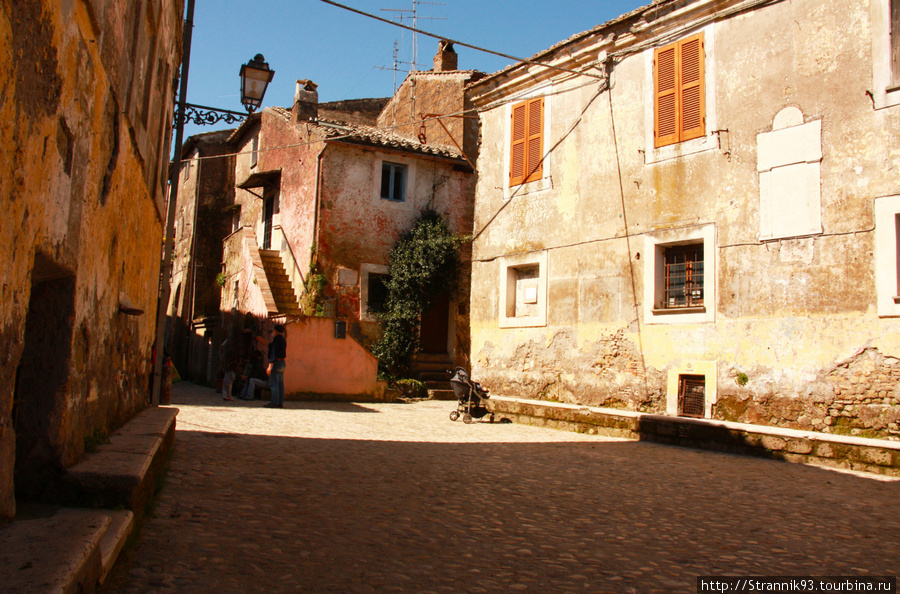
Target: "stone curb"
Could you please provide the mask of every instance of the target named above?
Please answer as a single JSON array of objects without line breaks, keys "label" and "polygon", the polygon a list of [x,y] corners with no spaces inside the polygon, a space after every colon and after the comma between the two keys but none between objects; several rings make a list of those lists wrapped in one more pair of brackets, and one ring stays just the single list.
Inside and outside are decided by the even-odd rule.
[{"label": "stone curb", "polygon": [[663,416],[623,410],[521,399],[493,395],[487,404],[491,412],[519,423],[586,433],[604,435],[746,455],[759,456],[793,462],[846,470],[863,471],[884,475],[900,477],[900,442],[837,435],[712,420]]}]

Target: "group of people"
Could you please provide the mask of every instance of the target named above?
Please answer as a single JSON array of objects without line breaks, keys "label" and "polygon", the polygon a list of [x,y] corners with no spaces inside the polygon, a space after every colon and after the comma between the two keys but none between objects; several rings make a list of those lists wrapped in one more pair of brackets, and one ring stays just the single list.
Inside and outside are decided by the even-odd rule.
[{"label": "group of people", "polygon": [[[270,402],[264,406],[268,408],[283,408],[284,392],[283,376],[286,365],[286,346],[285,329],[283,325],[278,324],[273,327],[276,334],[268,345],[267,367],[262,366],[262,353],[255,348],[251,350],[249,358],[240,374],[243,384],[243,388],[238,398],[242,400],[255,400],[255,392],[257,388],[269,387],[271,394]],[[226,401],[233,401],[232,390],[240,369],[239,363],[233,360],[226,363],[222,386],[222,398]]]}]

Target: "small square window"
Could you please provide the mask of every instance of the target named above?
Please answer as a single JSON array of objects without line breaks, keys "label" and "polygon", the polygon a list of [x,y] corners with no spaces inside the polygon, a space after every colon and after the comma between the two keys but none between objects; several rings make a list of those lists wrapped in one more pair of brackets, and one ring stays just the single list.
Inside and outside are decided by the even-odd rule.
[{"label": "small square window", "polygon": [[369,313],[382,313],[386,311],[388,294],[387,283],[390,275],[384,274],[369,273],[368,278],[368,294],[366,306]]},{"label": "small square window", "polygon": [[402,164],[394,163],[385,161],[382,165],[381,186],[381,198],[397,202],[401,202],[405,201],[405,196],[406,174],[407,166]]},{"label": "small square window", "polygon": [[537,253],[506,257],[501,262],[500,277],[500,317],[499,324],[501,328],[546,326],[547,304],[547,252]]}]

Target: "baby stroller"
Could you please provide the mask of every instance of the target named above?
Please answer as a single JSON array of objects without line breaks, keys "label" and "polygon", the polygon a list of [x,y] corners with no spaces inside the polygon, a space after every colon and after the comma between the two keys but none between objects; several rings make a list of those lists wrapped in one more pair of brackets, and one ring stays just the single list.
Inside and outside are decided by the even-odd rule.
[{"label": "baby stroller", "polygon": [[[472,423],[474,419],[480,419],[489,413],[484,403],[489,397],[489,391],[478,383],[472,380],[463,367],[457,367],[450,381],[458,402],[457,409],[449,414],[451,421],[455,421],[462,415],[463,422],[467,424]],[[494,421],[494,415],[490,413],[490,422]]]}]

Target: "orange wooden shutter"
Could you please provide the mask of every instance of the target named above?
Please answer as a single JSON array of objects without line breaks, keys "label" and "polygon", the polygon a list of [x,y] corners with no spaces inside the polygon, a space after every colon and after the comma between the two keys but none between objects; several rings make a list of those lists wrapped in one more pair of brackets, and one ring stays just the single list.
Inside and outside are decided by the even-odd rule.
[{"label": "orange wooden shutter", "polygon": [[543,145],[542,141],[543,127],[543,98],[539,98],[528,101],[527,151],[526,155],[527,171],[525,182],[532,181],[542,178],[542,169]]},{"label": "orange wooden shutter", "polygon": [[666,47],[657,49],[655,53],[655,148],[678,142],[678,111],[677,43]]},{"label": "orange wooden shutter", "polygon": [[654,147],[660,147],[695,138],[705,136],[705,73],[703,37],[702,33],[655,50],[654,71],[655,94]]},{"label": "orange wooden shutter", "polygon": [[523,183],[526,175],[526,143],[527,139],[526,132],[526,103],[523,103],[513,106],[511,118],[511,151],[510,174],[510,186],[517,185]]},{"label": "orange wooden shutter", "polygon": [[701,137],[705,135],[705,100],[704,77],[704,52],[702,34],[679,42],[679,46],[681,62],[680,75],[681,121],[680,141]]}]

